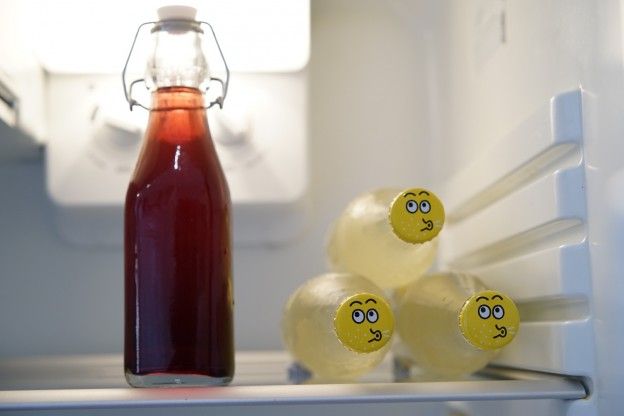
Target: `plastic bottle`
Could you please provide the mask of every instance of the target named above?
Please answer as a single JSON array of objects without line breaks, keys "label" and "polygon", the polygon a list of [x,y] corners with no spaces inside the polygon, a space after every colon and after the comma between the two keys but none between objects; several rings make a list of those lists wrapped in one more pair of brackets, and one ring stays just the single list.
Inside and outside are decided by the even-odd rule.
[{"label": "plastic bottle", "polygon": [[358,197],[349,204],[336,222],[330,233],[327,251],[332,270],[362,275],[385,289],[395,288],[406,284],[424,274],[431,266],[437,254],[437,236],[444,224],[444,209],[442,203],[433,192],[420,188],[403,190],[397,189],[383,189],[367,193]]},{"label": "plastic bottle", "polygon": [[387,352],[394,328],[394,316],[382,290],[367,279],[356,275],[331,273],[318,276],[306,282],[293,293],[285,305],[282,322],[282,333],[284,344],[296,361],[311,372],[315,380],[354,380],[369,371],[379,364]]},{"label": "plastic bottle", "polygon": [[152,91],[152,104],[143,145],[127,191],[125,211],[125,372],[127,381],[134,386],[227,384],[232,378],[234,369],[232,273],[231,263],[230,198],[227,184],[214,147],[207,121],[202,87],[211,77],[200,45],[203,32],[198,22],[194,21],[195,10],[187,7],[166,7],[159,9],[160,20],[151,31],[154,47],[146,72]]},{"label": "plastic bottle", "polygon": [[426,374],[447,377],[456,377],[472,373],[486,366],[502,348],[514,339],[519,329],[519,312],[513,301],[505,294],[489,289],[475,276],[452,272],[426,275],[400,291],[396,308],[397,330],[400,340],[399,359],[414,365]]}]

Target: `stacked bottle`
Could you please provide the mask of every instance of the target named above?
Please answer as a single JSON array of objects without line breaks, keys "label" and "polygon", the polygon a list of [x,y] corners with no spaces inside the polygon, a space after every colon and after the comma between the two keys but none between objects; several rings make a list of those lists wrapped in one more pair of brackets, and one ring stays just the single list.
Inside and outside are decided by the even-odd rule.
[{"label": "stacked bottle", "polygon": [[327,252],[330,263],[333,270],[353,273],[366,277],[384,289],[392,289],[405,285],[426,272],[434,262],[438,246],[436,237],[443,227],[445,215],[442,203],[433,192],[421,188],[415,188],[402,191],[395,189],[382,189],[361,195],[350,203],[336,222],[330,234]]},{"label": "stacked bottle", "polygon": [[489,289],[475,276],[459,273],[448,272],[425,276],[413,282],[401,291],[396,307],[397,331],[401,341],[399,349],[400,360],[423,371],[427,376],[456,377],[472,373],[486,366],[500,351],[505,346],[512,341],[517,333],[519,325],[519,312],[513,301],[505,294]]},{"label": "stacked bottle", "polygon": [[383,290],[365,278],[356,275],[330,273],[311,279],[298,288],[292,295],[285,306],[282,323],[283,342],[296,361],[311,372],[316,381],[341,380],[355,379],[369,371],[381,362],[388,350],[389,344],[394,328],[394,317],[390,306],[385,299]]}]

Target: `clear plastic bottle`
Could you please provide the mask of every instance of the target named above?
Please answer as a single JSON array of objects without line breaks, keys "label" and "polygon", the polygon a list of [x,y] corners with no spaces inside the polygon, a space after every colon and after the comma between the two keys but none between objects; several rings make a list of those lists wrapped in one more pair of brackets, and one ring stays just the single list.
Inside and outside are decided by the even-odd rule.
[{"label": "clear plastic bottle", "polygon": [[282,323],[282,333],[284,344],[297,362],[310,371],[316,381],[336,380],[340,381],[356,379],[369,371],[382,361],[389,348],[394,326],[394,316],[382,290],[367,279],[356,275],[330,273],[313,278],[302,285],[291,295],[284,308]]},{"label": "clear plastic bottle", "polygon": [[437,252],[437,235],[444,224],[444,208],[437,196],[430,191],[420,188],[403,190],[397,189],[381,189],[361,195],[350,203],[333,226],[327,247],[327,252],[331,267],[335,271],[352,273],[364,276],[385,289],[400,287],[424,274],[434,262]]},{"label": "clear plastic bottle", "polygon": [[232,276],[230,230],[230,198],[227,184],[214,147],[207,121],[202,85],[211,78],[200,46],[202,31],[194,18],[194,8],[170,7],[159,9],[160,20],[151,32],[154,48],[147,69],[147,82],[152,91],[152,105],[143,145],[127,191],[125,210],[125,370],[127,382],[136,387],[178,385],[226,384],[232,379],[234,368]]},{"label": "clear plastic bottle", "polygon": [[445,377],[456,377],[472,373],[486,366],[504,346],[511,342],[517,333],[519,325],[519,315],[516,305],[507,295],[488,289],[476,276],[452,272],[447,272],[424,276],[401,290],[397,297],[398,301],[395,309],[400,346],[397,348],[399,360],[415,366],[427,375],[433,375]]}]

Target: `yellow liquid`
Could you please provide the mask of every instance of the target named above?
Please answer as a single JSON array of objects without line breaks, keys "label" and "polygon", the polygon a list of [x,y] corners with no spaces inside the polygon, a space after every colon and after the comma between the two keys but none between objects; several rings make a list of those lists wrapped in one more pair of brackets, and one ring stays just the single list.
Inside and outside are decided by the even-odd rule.
[{"label": "yellow liquid", "polygon": [[339,218],[331,231],[327,248],[328,259],[333,270],[353,273],[366,277],[384,289],[395,288],[406,284],[422,276],[433,265],[437,252],[437,238],[421,244],[406,243],[397,237],[392,230],[389,220],[389,211],[392,201],[402,191],[398,189],[384,189],[365,194],[352,201]]},{"label": "yellow liquid", "polygon": [[388,342],[378,350],[365,353],[354,351],[344,346],[338,337],[334,328],[334,319],[338,308],[348,297],[365,292],[381,297],[385,296],[381,289],[366,279],[359,276],[348,274],[325,274],[309,280],[297,289],[289,299],[284,309],[282,323],[282,333],[284,344],[295,360],[312,372],[314,381],[344,381],[356,379],[371,370],[382,361],[392,343]]},{"label": "yellow liquid", "polygon": [[459,314],[464,304],[473,294],[486,290],[485,284],[473,276],[448,272],[423,277],[400,291],[396,313],[397,331],[400,339],[399,358],[416,366],[427,375],[450,377],[457,377],[472,373],[486,366],[489,361],[493,359],[499,350],[481,350],[470,344],[464,337],[459,326]]}]

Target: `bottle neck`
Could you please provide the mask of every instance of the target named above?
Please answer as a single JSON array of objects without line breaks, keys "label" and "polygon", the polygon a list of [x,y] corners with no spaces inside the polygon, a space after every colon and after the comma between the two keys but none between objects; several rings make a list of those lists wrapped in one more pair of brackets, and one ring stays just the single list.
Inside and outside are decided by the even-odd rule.
[{"label": "bottle neck", "polygon": [[194,22],[182,22],[173,26],[162,23],[152,34],[153,48],[146,69],[146,84],[153,91],[163,87],[171,87],[175,86],[197,88],[203,91],[210,79],[210,75],[208,65],[202,49],[202,32]]},{"label": "bottle neck", "polygon": [[199,112],[202,116],[205,112],[205,108],[204,97],[201,91],[197,88],[181,86],[170,86],[166,87],[160,87],[152,93],[152,111],[183,110],[193,110]]},{"label": "bottle neck", "polygon": [[152,105],[146,135],[149,140],[155,140],[177,144],[189,143],[197,140],[211,142],[211,137],[207,120],[203,94],[197,88],[181,87],[162,87],[152,93]]}]

